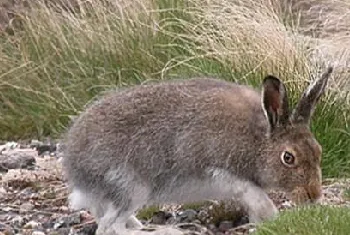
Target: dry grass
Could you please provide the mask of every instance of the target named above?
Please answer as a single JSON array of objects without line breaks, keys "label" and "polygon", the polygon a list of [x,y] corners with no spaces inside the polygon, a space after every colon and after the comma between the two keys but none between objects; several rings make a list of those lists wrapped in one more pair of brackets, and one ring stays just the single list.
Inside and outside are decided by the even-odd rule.
[{"label": "dry grass", "polygon": [[[317,137],[325,149],[324,170],[327,175],[350,175],[350,164],[349,160],[350,144],[348,120],[350,112],[347,62],[349,58],[349,47],[346,43],[349,31],[346,8],[349,0],[339,0],[328,3],[324,1],[308,1],[246,0],[163,0],[131,1],[121,0],[112,5],[110,1],[83,1],[75,0],[69,11],[65,11],[60,4],[48,6],[41,1],[15,16],[9,29],[0,35],[0,132],[3,139],[50,135],[57,136],[64,130],[71,118],[81,110],[88,101],[105,90],[113,87],[137,84],[149,79],[169,79],[175,76],[188,77],[194,75],[216,76],[226,79],[258,86],[263,76],[270,73],[280,77],[288,83],[293,101],[297,98],[312,77],[317,76],[328,63],[336,65],[335,74],[332,78],[330,91],[317,110],[313,125]],[[311,12],[307,17],[299,18],[299,12]],[[311,3],[312,10],[305,9]],[[322,9],[327,6],[327,12]]]}]

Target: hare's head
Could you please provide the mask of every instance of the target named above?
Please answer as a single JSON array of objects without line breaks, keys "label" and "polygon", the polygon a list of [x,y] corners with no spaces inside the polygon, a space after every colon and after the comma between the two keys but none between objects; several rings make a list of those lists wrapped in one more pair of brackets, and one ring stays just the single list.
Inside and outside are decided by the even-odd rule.
[{"label": "hare's head", "polygon": [[263,168],[261,174],[262,185],[270,186],[285,191],[296,203],[315,202],[321,197],[322,193],[321,159],[322,149],[320,145],[314,137],[310,129],[310,120],[314,111],[316,104],[324,92],[329,77],[332,72],[333,68],[329,67],[327,71],[318,79],[315,80],[305,91],[293,111],[289,110],[287,93],[284,84],[278,79],[272,76],[268,76],[263,80],[262,99],[262,106],[269,125],[266,144],[262,152]]}]

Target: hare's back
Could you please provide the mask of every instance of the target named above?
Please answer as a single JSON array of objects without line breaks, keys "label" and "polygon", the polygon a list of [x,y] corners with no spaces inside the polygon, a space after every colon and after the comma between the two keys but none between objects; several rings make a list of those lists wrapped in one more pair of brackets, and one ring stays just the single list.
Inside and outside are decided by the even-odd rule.
[{"label": "hare's back", "polygon": [[103,127],[110,130],[123,131],[118,128],[126,129],[126,127],[139,128],[158,128],[157,122],[160,124],[167,124],[167,127],[175,126],[179,126],[189,120],[193,120],[204,118],[211,116],[230,115],[234,116],[238,115],[242,116],[251,115],[261,109],[260,93],[254,89],[250,87],[222,80],[209,78],[196,78],[192,79],[165,81],[151,84],[136,86],[119,91],[112,92],[91,105],[85,113],[85,118],[90,120],[91,124],[99,123],[99,130]]},{"label": "hare's back", "polygon": [[162,167],[161,164],[172,164],[172,153],[187,149],[192,152],[192,145],[200,149],[199,145],[206,143],[200,139],[208,137],[219,142],[220,138],[231,139],[236,138],[241,133],[247,132],[251,124],[257,125],[261,119],[260,96],[258,92],[250,88],[222,80],[199,78],[194,79],[171,81],[131,87],[121,91],[111,92],[89,106],[75,121],[68,133],[65,142],[65,164],[67,168],[72,168],[71,172],[81,167],[85,171],[89,168],[89,174],[102,174],[115,165],[127,162],[137,165],[146,172],[152,172],[148,167],[150,159],[155,159],[158,155],[162,160],[152,160],[152,166],[156,168]]}]

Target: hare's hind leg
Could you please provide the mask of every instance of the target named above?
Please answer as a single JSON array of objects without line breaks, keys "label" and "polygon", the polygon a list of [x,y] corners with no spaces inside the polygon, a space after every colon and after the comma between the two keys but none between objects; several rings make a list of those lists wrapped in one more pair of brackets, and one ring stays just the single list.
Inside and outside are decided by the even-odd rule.
[{"label": "hare's hind leg", "polygon": [[[99,220],[98,229],[95,235],[120,235],[133,234],[133,231],[141,230],[143,227],[142,223],[136,218],[134,214],[136,210],[140,208],[147,203],[149,196],[149,189],[134,182],[132,189],[126,190],[124,194],[119,194],[115,199],[111,199],[108,208],[105,213],[103,217]],[[120,200],[115,200],[117,198]]]},{"label": "hare's hind leg", "polygon": [[131,211],[125,211],[121,212],[119,208],[114,207],[116,206],[111,205],[103,217],[99,219],[96,235],[125,235],[129,234],[128,230],[126,227],[126,223],[128,219],[129,215],[130,217],[132,213]]}]

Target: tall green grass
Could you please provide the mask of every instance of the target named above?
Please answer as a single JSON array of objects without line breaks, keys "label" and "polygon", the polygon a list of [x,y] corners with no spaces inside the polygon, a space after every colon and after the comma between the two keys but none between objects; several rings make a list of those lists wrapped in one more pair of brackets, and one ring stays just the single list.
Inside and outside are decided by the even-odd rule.
[{"label": "tall green grass", "polygon": [[[213,76],[258,87],[263,77],[269,73],[278,76],[287,83],[293,102],[297,99],[310,80],[311,75],[316,73],[316,65],[328,62],[315,58],[311,47],[316,43],[308,38],[302,36],[292,28],[290,19],[280,13],[270,1],[261,0],[255,1],[242,0],[238,1],[218,0],[207,1],[193,0],[164,0],[134,1],[130,2],[121,0],[117,6],[103,4],[103,0],[90,3],[73,12],[65,12],[58,6],[47,7],[44,3],[33,4],[32,10],[25,14],[17,15],[14,21],[19,26],[12,28],[11,32],[0,34],[0,139],[33,138],[47,136],[60,137],[72,117],[81,111],[86,103],[102,91],[116,87],[138,84],[150,79],[170,79],[174,77]],[[314,117],[313,128],[324,149],[323,167],[325,176],[350,176],[350,129],[348,125],[350,110],[347,93],[339,93],[339,86],[333,86],[318,108]],[[344,77],[340,77],[335,81],[342,81]]]},{"label": "tall green grass", "polygon": [[317,206],[308,207],[298,208],[281,213],[279,217],[272,221],[267,222],[258,226],[257,231],[253,234],[258,235],[279,235],[283,234],[294,235],[346,235],[350,233],[350,225],[348,222],[350,218],[350,209],[345,207]]}]

